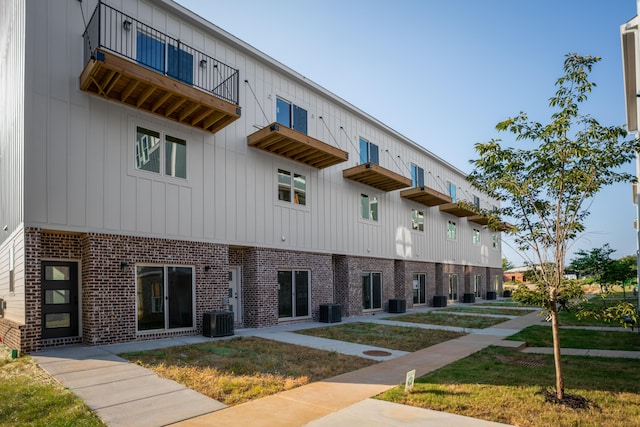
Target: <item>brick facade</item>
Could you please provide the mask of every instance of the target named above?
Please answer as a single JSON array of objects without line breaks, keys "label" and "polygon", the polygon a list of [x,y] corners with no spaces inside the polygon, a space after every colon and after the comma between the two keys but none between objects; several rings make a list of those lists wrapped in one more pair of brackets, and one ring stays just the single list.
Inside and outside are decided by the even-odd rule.
[{"label": "brick facade", "polygon": [[[93,233],[66,233],[27,228],[25,232],[25,289],[26,319],[24,326],[6,320],[0,321],[0,333],[7,345],[25,352],[36,351],[44,347],[77,343],[94,345],[197,334],[201,333],[203,312],[224,310],[228,293],[228,272],[230,266],[240,267],[241,319],[235,327],[262,327],[275,325],[282,321],[278,316],[278,270],[308,270],[310,274],[311,303],[309,316],[285,320],[318,320],[320,304],[340,303],[345,317],[363,314],[362,272],[380,272],[382,281],[382,307],[371,312],[388,310],[388,300],[394,298],[405,299],[409,308],[413,306],[413,274],[426,273],[426,305],[432,305],[433,295],[448,295],[449,274],[458,274],[458,299],[471,290],[474,275],[482,276],[483,293],[494,289],[496,276],[501,282],[502,270],[447,264],[301,252],[251,247],[230,247],[218,244]],[[136,306],[136,265],[192,266],[195,294],[195,325],[190,328],[138,332]],[[41,264],[47,261],[77,262],[79,267],[79,306],[81,333],[76,337],[41,339],[42,309]]]}]

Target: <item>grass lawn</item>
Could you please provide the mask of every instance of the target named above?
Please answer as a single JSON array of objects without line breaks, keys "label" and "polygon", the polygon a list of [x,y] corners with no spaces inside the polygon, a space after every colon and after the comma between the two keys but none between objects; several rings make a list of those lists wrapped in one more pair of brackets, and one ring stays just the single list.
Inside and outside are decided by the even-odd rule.
[{"label": "grass lawn", "polygon": [[65,389],[43,370],[27,355],[14,360],[7,357],[8,351],[6,347],[0,344],[0,426],[67,426],[71,427],[80,426],[104,426],[100,419],[88,409],[86,405],[71,392]]},{"label": "grass lawn", "polygon": [[410,393],[404,393],[404,384],[376,397],[383,400],[521,426],[621,426],[640,425],[640,396],[638,387],[640,375],[636,360],[569,356],[563,356],[564,376],[567,394],[584,398],[584,409],[577,409],[547,402],[543,391],[551,390],[555,383],[555,374],[552,355],[525,354],[511,349],[491,347],[416,380],[414,388]]},{"label": "grass lawn", "polygon": [[480,313],[497,315],[514,316],[523,316],[531,313],[533,310],[527,310],[511,308],[492,307],[472,306],[457,306],[453,307],[449,307],[440,309],[437,311],[461,312],[476,313]]},{"label": "grass lawn", "polygon": [[[568,312],[562,310],[559,314],[560,325],[565,326],[593,326],[616,327],[622,327],[621,323],[617,321],[613,321],[609,322],[592,318],[587,318],[577,319],[575,311]],[[620,302],[624,302],[625,301],[637,305],[637,298],[631,298],[629,291],[627,294],[627,300],[623,299],[622,291],[611,295],[604,299],[598,296],[592,298],[588,301],[583,303],[583,307],[590,309],[605,307],[610,307]]]},{"label": "grass lawn", "polygon": [[[565,348],[596,349],[625,350],[636,351],[640,351],[640,334],[636,333],[621,331],[598,331],[582,329],[563,329],[559,329],[561,346]],[[534,325],[526,328],[518,333],[507,338],[508,340],[525,341],[528,346],[537,347],[552,347],[552,331],[550,326],[544,326]]]},{"label": "grass lawn", "polygon": [[452,315],[444,313],[428,312],[422,313],[413,313],[394,317],[386,318],[384,319],[390,320],[415,323],[438,325],[456,326],[457,327],[481,329],[486,328],[503,322],[506,320],[500,318],[481,316]]},{"label": "grass lawn", "polygon": [[337,326],[318,328],[296,331],[297,333],[325,338],[404,351],[412,352],[465,335],[461,333],[447,331],[383,325],[372,323],[357,323],[348,323]]},{"label": "grass lawn", "polygon": [[168,378],[228,405],[235,405],[348,372],[376,363],[372,360],[251,337],[217,341],[208,343],[149,351],[125,353],[120,356],[152,370],[162,377]]},{"label": "grass lawn", "polygon": [[509,300],[496,301],[492,302],[487,302],[475,303],[474,306],[489,306],[493,307],[498,306],[498,307],[502,306],[507,307],[518,307],[521,305],[520,304],[516,302],[509,299]]}]

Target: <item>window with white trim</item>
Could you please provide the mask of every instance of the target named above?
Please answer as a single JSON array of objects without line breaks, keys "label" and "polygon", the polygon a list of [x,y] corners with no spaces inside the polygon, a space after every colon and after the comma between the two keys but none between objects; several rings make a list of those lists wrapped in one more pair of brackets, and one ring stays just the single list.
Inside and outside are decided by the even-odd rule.
[{"label": "window with white trim", "polygon": [[377,197],[364,194],[360,194],[360,211],[361,219],[368,220],[376,222],[378,221],[378,201]]},{"label": "window with white trim", "polygon": [[472,241],[474,245],[480,245],[480,231],[481,230],[473,228],[475,229],[472,229]]},{"label": "window with white trim", "polygon": [[276,121],[280,124],[307,135],[307,112],[306,110],[279,97],[278,96],[276,103]]},{"label": "window with white trim", "polygon": [[456,227],[456,222],[452,221],[449,220],[447,224],[447,238],[450,239],[456,239],[457,232]]},{"label": "window with white trim", "polygon": [[[135,155],[135,169],[160,174],[163,172],[167,176],[186,179],[187,175],[187,166],[186,141],[169,135],[164,135],[159,132],[138,126],[136,130]],[[164,138],[164,153],[161,147],[161,142]],[[160,168],[163,163],[165,168]]]},{"label": "window with white trim", "polygon": [[492,236],[492,248],[494,249],[498,249],[499,243],[499,235],[496,233],[495,232]]},{"label": "window with white trim", "polygon": [[412,229],[412,230],[417,231],[424,231],[424,212],[416,209],[412,209],[411,223]]},{"label": "window with white trim", "polygon": [[306,179],[304,175],[290,172],[283,169],[278,169],[278,200],[304,206],[306,205]]},{"label": "window with white trim", "polygon": [[412,186],[413,188],[420,187],[424,186],[424,169],[412,163],[411,166],[411,174]]},{"label": "window with white trim", "polygon": [[480,198],[478,196],[474,195],[473,198],[473,205],[478,209],[480,209]]},{"label": "window with white trim", "polygon": [[379,150],[377,145],[370,142],[363,138],[359,138],[360,155],[359,159],[361,164],[372,162],[371,163],[379,164]]}]

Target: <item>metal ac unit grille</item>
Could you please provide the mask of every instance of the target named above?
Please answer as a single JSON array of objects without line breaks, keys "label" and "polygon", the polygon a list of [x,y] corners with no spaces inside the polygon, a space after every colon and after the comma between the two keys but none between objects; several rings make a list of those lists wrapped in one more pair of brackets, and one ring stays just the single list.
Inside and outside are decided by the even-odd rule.
[{"label": "metal ac unit grille", "polygon": [[203,316],[203,335],[209,337],[219,337],[233,335],[234,333],[234,317],[233,312],[205,312]]}]

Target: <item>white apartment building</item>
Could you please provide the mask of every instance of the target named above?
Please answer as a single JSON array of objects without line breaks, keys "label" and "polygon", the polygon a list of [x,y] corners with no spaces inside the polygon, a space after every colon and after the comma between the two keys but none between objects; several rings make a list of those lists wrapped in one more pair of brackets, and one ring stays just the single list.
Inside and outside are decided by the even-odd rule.
[{"label": "white apartment building", "polygon": [[204,313],[224,311],[236,327],[263,327],[291,321],[320,320],[323,306],[339,310],[338,318],[393,309],[495,297],[502,284],[500,232],[488,229],[486,214],[499,204],[471,187],[461,171],[373,117],[171,0],[3,0],[0,4],[0,90],[4,94],[0,110],[0,228],[0,337],[11,347],[27,352],[50,346],[78,343],[100,344],[202,333]]}]

